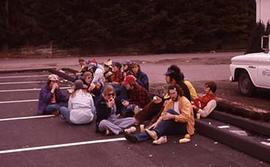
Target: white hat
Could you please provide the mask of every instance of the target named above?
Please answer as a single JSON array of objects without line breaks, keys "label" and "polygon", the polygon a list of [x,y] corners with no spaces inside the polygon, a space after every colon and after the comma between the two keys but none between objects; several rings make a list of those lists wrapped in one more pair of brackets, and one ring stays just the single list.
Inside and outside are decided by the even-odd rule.
[{"label": "white hat", "polygon": [[58,76],[54,74],[50,74],[48,77],[48,80],[53,81],[58,81],[59,79],[59,77]]}]

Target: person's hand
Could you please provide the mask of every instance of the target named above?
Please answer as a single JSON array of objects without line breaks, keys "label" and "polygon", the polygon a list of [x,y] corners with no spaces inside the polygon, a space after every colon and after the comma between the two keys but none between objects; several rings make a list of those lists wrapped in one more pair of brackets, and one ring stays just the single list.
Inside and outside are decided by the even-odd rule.
[{"label": "person's hand", "polygon": [[112,108],[115,103],[115,102],[114,98],[110,98],[109,100],[108,98],[107,105],[109,108]]},{"label": "person's hand", "polygon": [[199,109],[196,105],[192,105],[194,111],[197,112]]},{"label": "person's hand", "polygon": [[163,106],[166,106],[169,101],[170,100],[165,100]]},{"label": "person's hand", "polygon": [[90,92],[97,86],[93,83],[91,83],[88,89],[89,93]]},{"label": "person's hand", "polygon": [[158,104],[162,102],[162,99],[158,96],[154,96],[153,98],[153,102],[156,104]]},{"label": "person's hand", "polygon": [[148,129],[150,130],[151,129],[157,128],[156,127],[158,123],[157,120],[156,122],[152,124],[152,125],[147,128]]},{"label": "person's hand", "polygon": [[123,106],[127,107],[129,105],[129,101],[125,100],[123,100],[122,103]]},{"label": "person's hand", "polygon": [[55,90],[59,88],[58,84],[56,83],[55,82],[52,86],[51,92],[54,93]]},{"label": "person's hand", "polygon": [[167,113],[163,115],[162,118],[164,120],[170,120],[175,118],[175,115],[168,113]]}]

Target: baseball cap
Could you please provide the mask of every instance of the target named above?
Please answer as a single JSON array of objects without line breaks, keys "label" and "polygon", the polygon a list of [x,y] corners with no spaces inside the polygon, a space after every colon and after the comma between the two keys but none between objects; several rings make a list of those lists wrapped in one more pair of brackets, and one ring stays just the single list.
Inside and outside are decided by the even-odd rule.
[{"label": "baseball cap", "polygon": [[129,75],[125,77],[123,83],[124,85],[131,84],[135,83],[136,79],[133,75]]},{"label": "baseball cap", "polygon": [[58,76],[54,74],[50,74],[48,77],[48,80],[53,81],[58,81],[59,79],[59,77]]}]

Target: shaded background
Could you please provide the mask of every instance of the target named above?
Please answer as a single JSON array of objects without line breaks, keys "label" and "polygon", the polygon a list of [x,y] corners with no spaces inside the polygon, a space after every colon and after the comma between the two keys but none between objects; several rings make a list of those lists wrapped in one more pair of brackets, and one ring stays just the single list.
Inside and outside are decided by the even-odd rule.
[{"label": "shaded background", "polygon": [[246,49],[248,44],[249,37],[256,24],[256,5],[255,0],[189,0],[79,0],[2,0],[0,3],[0,46],[1,50],[8,50],[16,48],[28,47],[46,45],[50,47],[65,49],[77,49],[87,51],[93,53],[124,52],[157,53],[165,53],[188,52],[219,50],[223,51],[232,50]]}]

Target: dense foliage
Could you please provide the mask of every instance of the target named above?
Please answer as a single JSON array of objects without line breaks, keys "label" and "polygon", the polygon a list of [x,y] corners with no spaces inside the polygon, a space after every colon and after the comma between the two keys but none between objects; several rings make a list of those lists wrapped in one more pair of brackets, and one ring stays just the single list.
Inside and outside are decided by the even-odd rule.
[{"label": "dense foliage", "polygon": [[17,47],[44,45],[52,43],[56,46],[62,48],[81,48],[90,50],[94,52],[99,51],[105,52],[112,51],[126,51],[161,52],[184,52],[233,49],[246,48],[249,35],[254,26],[255,20],[255,0],[162,0],[2,0],[0,3],[0,48],[19,48]]}]

